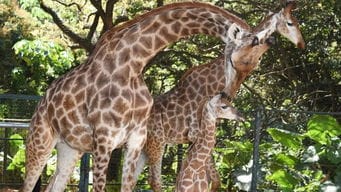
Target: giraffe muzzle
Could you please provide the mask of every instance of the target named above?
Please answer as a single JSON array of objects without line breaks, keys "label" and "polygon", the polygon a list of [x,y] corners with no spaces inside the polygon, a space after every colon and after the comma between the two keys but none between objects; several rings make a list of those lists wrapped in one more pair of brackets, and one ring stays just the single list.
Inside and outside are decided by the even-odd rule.
[{"label": "giraffe muzzle", "polygon": [[238,111],[236,120],[242,122],[246,121],[245,120],[245,119],[241,113],[239,112]]}]

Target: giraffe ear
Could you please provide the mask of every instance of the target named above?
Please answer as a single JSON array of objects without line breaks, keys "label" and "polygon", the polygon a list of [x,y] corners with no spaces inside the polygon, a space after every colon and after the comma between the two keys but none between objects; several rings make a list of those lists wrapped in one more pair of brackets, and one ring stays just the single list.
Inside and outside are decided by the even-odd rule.
[{"label": "giraffe ear", "polygon": [[222,96],[221,94],[218,94],[216,95],[209,100],[209,103],[212,105],[210,106],[215,106],[215,104],[219,101]]},{"label": "giraffe ear", "polygon": [[228,38],[236,44],[238,44],[238,42],[241,38],[242,34],[242,32],[237,24],[234,23],[229,27],[228,32]]},{"label": "giraffe ear", "polygon": [[282,4],[284,8],[285,11],[290,12],[294,9],[296,8],[296,1],[294,0],[282,0]]}]

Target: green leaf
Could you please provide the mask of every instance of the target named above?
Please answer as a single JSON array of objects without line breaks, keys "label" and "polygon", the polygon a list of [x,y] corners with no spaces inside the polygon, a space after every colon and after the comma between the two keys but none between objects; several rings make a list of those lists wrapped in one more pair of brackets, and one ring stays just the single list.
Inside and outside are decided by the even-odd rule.
[{"label": "green leaf", "polygon": [[238,166],[247,164],[249,161],[251,157],[252,152],[252,148],[253,146],[251,142],[247,141],[243,142],[237,141],[225,141],[225,146],[226,146],[223,152],[224,156],[223,158],[224,164],[225,162],[227,166],[230,167]]},{"label": "green leaf", "polygon": [[299,161],[296,157],[282,153],[276,155],[276,160],[277,162],[288,166],[292,168],[296,165],[297,161],[298,163]]},{"label": "green leaf", "polygon": [[268,176],[268,179],[272,181],[276,182],[279,187],[285,190],[291,189],[295,188],[293,187],[298,184],[298,182],[296,178],[291,175],[293,174],[288,173],[288,171],[282,169],[278,169],[280,170],[275,171],[272,175]]},{"label": "green leaf", "polygon": [[14,134],[10,136],[10,141],[9,141],[11,146],[14,147],[14,146],[16,147],[20,147],[24,145],[23,138],[21,135],[17,134]]},{"label": "green leaf", "polygon": [[329,147],[326,149],[325,154],[327,159],[332,163],[336,165],[341,163],[341,140],[337,137],[333,137],[335,138],[331,138],[331,142]]},{"label": "green leaf", "polygon": [[275,128],[270,128],[266,130],[272,137],[274,140],[278,142],[287,147],[297,150],[301,148],[302,144],[302,138],[299,134]]},{"label": "green leaf", "polygon": [[22,170],[21,167],[22,169],[25,165],[25,151],[24,149],[20,149],[20,151],[19,149],[13,158],[12,161],[7,168],[7,170],[14,170],[18,169]]},{"label": "green leaf", "polygon": [[309,130],[306,132],[308,133],[304,134],[313,140],[323,145],[330,145],[332,137],[336,137],[340,135],[341,135],[341,127],[337,120],[331,116],[327,115],[314,115],[309,121],[307,125],[307,129]]}]

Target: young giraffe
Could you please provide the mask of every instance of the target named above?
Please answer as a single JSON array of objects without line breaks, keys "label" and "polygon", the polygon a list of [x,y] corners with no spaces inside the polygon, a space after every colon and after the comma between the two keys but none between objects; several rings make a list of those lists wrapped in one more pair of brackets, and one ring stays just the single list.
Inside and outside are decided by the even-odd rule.
[{"label": "young giraffe", "polygon": [[231,35],[237,37],[237,33],[229,31],[230,26],[234,25],[238,27],[238,39],[243,38],[235,49],[231,57],[232,63],[244,63],[252,59],[252,55],[243,56],[252,51],[258,39],[251,35],[249,26],[243,21],[223,9],[209,4],[196,2],[186,2],[166,5],[136,18],[106,32],[98,42],[96,47],[86,63],[78,66],[52,83],[37,107],[32,119],[26,145],[26,172],[24,184],[21,190],[27,192],[32,190],[51,153],[52,149],[56,146],[58,152],[56,172],[45,190],[57,192],[64,190],[69,177],[76,163],[84,152],[89,152],[93,154],[93,172],[94,180],[93,191],[104,191],[106,180],[106,172],[111,153],[113,149],[126,145],[126,153],[123,168],[121,191],[132,191],[136,182],[134,176],[137,161],[147,136],[146,125],[153,102],[152,98],[142,78],[143,69],[150,59],[158,52],[170,43],[190,35],[201,33],[218,37],[227,43]]},{"label": "young giraffe", "polygon": [[217,95],[210,99],[203,99],[197,109],[198,123],[200,128],[198,131],[197,136],[189,148],[187,153],[187,157],[183,160],[182,164],[181,169],[177,178],[176,191],[181,192],[204,192],[209,191],[209,179],[206,171],[211,159],[211,155],[216,141],[215,133],[216,135],[216,122],[218,118],[222,119],[243,120],[243,118],[238,115],[238,111],[232,107],[229,101],[230,97],[229,97],[223,92]]},{"label": "young giraffe", "polygon": [[[161,174],[162,156],[165,144],[181,144],[191,142],[195,135],[198,129],[195,110],[198,104],[204,97],[212,96],[222,91],[226,92],[233,98],[242,83],[245,79],[257,66],[258,60],[245,63],[240,63],[230,62],[230,66],[226,64],[223,56],[207,64],[195,67],[187,71],[173,89],[162,95],[154,97],[154,103],[148,123],[148,134],[147,141],[139,160],[137,172],[142,170],[145,160],[147,160],[149,167],[149,183],[155,192],[161,191],[162,182],[161,181]],[[278,12],[267,16],[254,30],[263,38],[267,38],[275,31],[287,38],[300,48],[304,48],[305,43],[299,28],[297,20],[291,13],[294,6],[294,2],[290,2]],[[212,191],[216,191],[220,185],[219,173],[213,167],[209,170],[212,181]],[[259,58],[268,48],[267,44],[263,44],[254,49],[254,58]],[[268,42],[271,43],[271,37]]]}]

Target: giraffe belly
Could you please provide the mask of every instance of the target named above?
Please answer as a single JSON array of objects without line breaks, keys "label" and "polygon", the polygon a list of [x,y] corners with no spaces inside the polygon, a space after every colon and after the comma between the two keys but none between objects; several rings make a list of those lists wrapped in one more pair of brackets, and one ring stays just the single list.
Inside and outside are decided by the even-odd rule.
[{"label": "giraffe belly", "polygon": [[165,130],[167,134],[166,133],[167,140],[166,138],[167,143],[172,144],[180,144],[189,143],[190,141],[188,137],[189,128],[187,127],[171,127],[167,126],[164,128],[166,128]]},{"label": "giraffe belly", "polygon": [[90,128],[89,125],[80,125],[72,128],[71,131],[65,131],[61,133],[62,140],[63,140],[71,147],[80,151],[85,152],[91,152],[93,149],[93,132]]}]

